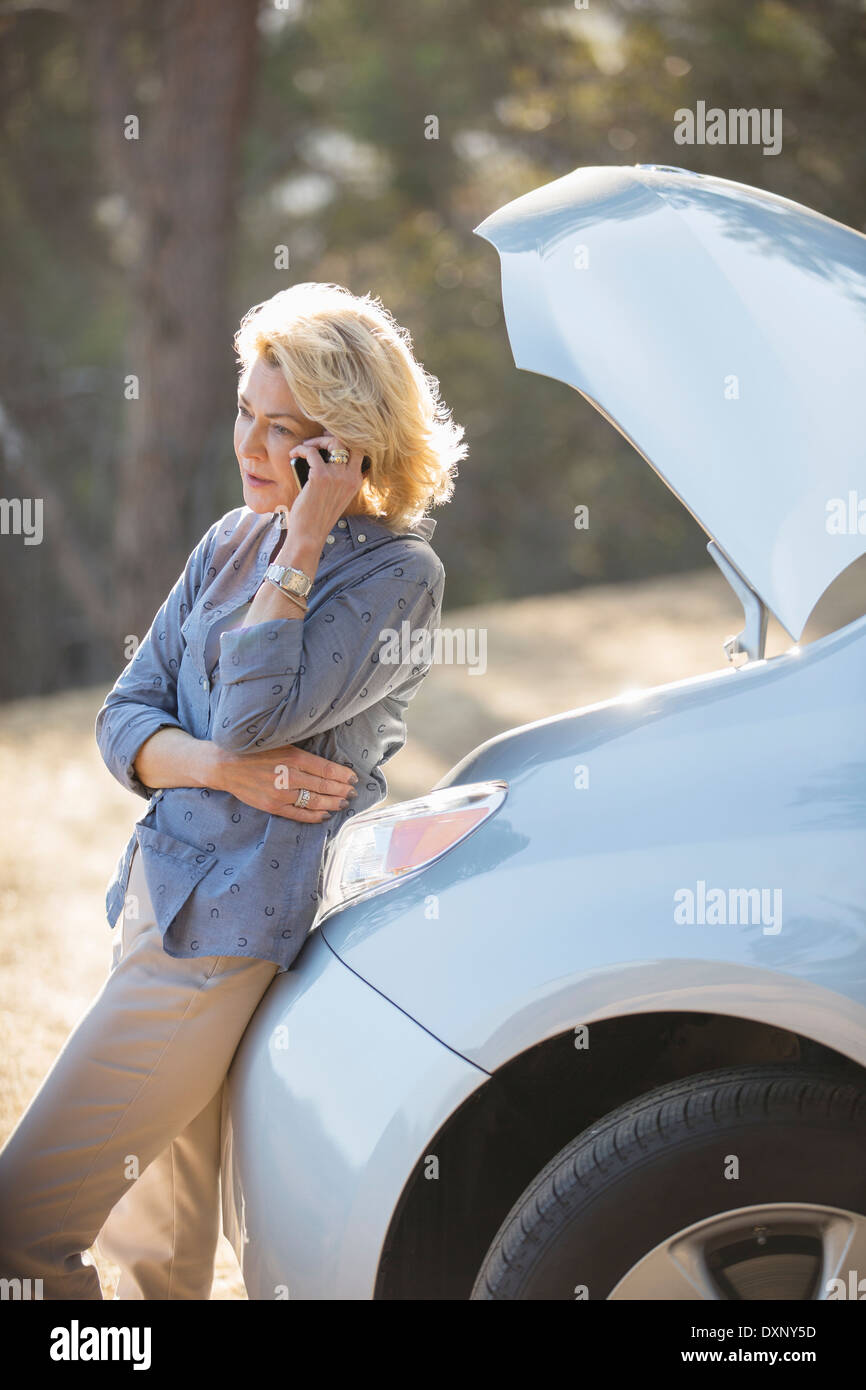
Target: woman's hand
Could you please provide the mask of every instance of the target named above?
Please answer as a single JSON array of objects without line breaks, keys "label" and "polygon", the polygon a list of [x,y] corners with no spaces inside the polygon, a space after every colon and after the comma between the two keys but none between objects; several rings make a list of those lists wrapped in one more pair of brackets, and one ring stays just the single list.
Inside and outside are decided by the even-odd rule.
[{"label": "woman's hand", "polygon": [[[358,795],[352,784],[358,779],[351,769],[289,744],[284,747],[239,755],[230,753],[210,744],[213,765],[208,784],[215,789],[227,791],[244,803],[262,811],[295,821],[319,823],[330,813],[343,808]],[[294,806],[301,788],[312,793],[305,809]]]},{"label": "woman's hand", "polygon": [[[335,436],[326,434],[306,441],[292,450],[293,455],[303,455],[310,465],[308,479],[287,514],[284,540],[274,558],[275,563],[299,570],[311,580],[315,579],[328,534],[338,519],[344,514],[359,490],[363,481],[362,466],[364,456],[362,450],[348,450],[348,463],[322,460],[319,447],[333,451],[346,448]],[[274,618],[301,621],[305,611],[267,580],[263,580],[244,619],[243,626],[248,627]]]},{"label": "woman's hand", "polygon": [[[284,557],[289,555],[300,556],[310,551],[318,561],[327,536],[336,522],[346,511],[361,488],[364,478],[362,471],[363,450],[349,448],[333,435],[326,434],[306,440],[291,451],[293,456],[302,455],[308,462],[310,471],[307,482],[296,497],[287,517],[286,534],[279,558],[283,564],[297,564],[297,560]],[[320,447],[332,452],[343,449],[349,454],[347,463],[323,460],[319,452]]]}]

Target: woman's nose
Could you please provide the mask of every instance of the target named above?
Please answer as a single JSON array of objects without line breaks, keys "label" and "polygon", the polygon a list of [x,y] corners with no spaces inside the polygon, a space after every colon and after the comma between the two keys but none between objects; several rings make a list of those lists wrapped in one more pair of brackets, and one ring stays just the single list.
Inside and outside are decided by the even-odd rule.
[{"label": "woman's nose", "polygon": [[264,458],[264,451],[262,447],[261,435],[254,422],[245,422],[245,427],[241,429],[239,436],[239,448],[244,457],[253,458]]}]

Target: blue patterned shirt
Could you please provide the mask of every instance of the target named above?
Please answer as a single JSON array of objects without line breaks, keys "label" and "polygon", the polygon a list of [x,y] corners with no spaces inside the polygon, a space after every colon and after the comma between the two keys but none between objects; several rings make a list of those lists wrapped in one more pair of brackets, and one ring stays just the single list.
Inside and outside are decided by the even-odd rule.
[{"label": "blue patterned shirt", "polygon": [[[122,785],[149,801],[119,860],[105,896],[108,921],[113,928],[124,905],[132,856],[137,842],[165,951],[175,957],[238,955],[274,961],[285,972],[299,950],[319,907],[324,849],[345,819],[378,803],[389,789],[381,766],[405,744],[405,710],[432,663],[433,638],[439,626],[445,571],[429,542],[437,522],[423,517],[410,531],[397,532],[366,516],[343,516],[328,535],[303,619],[270,619],[243,627],[246,610],[282,543],[282,513],[261,515],[241,506],[214,523],[198,543],[136,653],[117,680],[96,717],[95,736],[105,764]],[[220,790],[190,787],[146,788],[133,769],[141,744],[161,727],[175,727],[237,753],[295,745],[352,768],[358,774],[357,798],[322,823],[303,823],[261,811]]]}]

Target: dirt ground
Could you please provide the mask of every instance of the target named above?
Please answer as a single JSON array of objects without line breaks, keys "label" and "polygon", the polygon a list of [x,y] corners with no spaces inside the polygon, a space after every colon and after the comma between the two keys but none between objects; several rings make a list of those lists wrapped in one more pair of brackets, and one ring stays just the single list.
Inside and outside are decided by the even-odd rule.
[{"label": "dirt ground", "polygon": [[[145,803],[117,785],[102,763],[93,736],[94,719],[107,690],[102,687],[6,704],[0,729],[0,793],[4,828],[0,851],[0,1141],[5,1140],[74,1025],[100,987],[109,965],[113,937],[105,919],[104,892],[116,861]],[[447,611],[442,627],[486,629],[486,673],[472,676],[466,667],[436,665],[411,706],[407,746],[387,766],[391,802],[421,794],[476,745],[505,729],[615,696],[630,688],[654,686],[725,666],[722,639],[742,626],[740,609],[720,575],[712,568],[644,583],[598,587],[581,592]],[[824,598],[803,639],[810,640],[861,614],[864,568],[852,567]],[[235,1255],[222,1239],[212,1296],[215,1300],[246,1298]],[[771,623],[769,656],[784,650],[792,643]],[[116,1270],[98,1260],[105,1295],[113,1294]]]}]

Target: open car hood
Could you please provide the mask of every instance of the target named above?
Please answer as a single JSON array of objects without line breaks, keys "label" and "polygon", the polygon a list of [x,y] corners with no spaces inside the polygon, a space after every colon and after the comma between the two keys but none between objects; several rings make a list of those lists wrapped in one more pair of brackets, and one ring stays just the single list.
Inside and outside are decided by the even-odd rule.
[{"label": "open car hood", "polygon": [[661,166],[580,168],[503,206],[474,229],[500,252],[505,320],[516,366],[566,382],[577,389],[626,437],[686,506],[740,574],[795,640],[825,588],[866,549],[866,514],[857,528],[858,500],[866,513],[866,237],[801,205],[738,183]]}]

